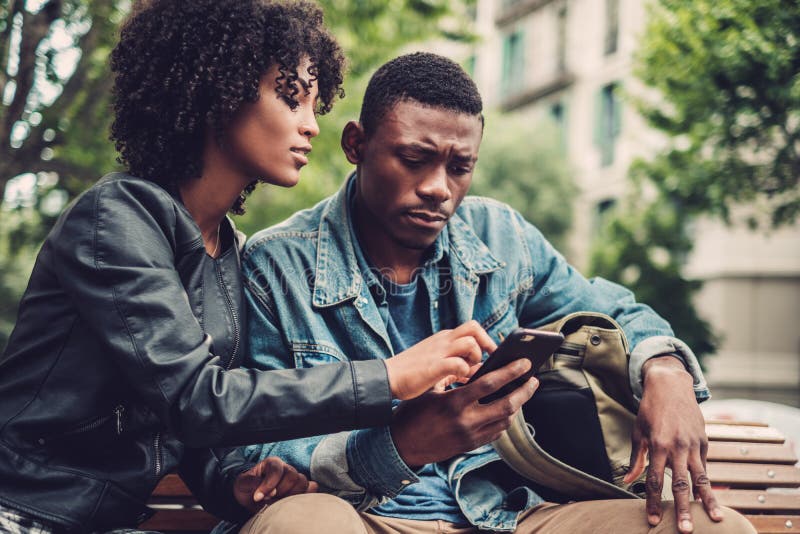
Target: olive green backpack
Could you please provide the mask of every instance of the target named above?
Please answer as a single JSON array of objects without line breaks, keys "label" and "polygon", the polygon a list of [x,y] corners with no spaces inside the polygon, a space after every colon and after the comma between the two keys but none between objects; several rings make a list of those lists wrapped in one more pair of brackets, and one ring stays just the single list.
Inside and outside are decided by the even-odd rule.
[{"label": "olive green backpack", "polygon": [[519,474],[539,487],[547,488],[563,496],[563,500],[583,500],[621,498],[639,498],[644,495],[643,477],[626,486],[622,481],[629,468],[631,449],[631,434],[636,416],[636,405],[628,379],[629,347],[622,329],[612,318],[598,313],[580,312],[569,315],[541,329],[561,332],[565,337],[563,344],[538,371],[539,389],[518,414],[513,424],[493,445],[505,462]]}]

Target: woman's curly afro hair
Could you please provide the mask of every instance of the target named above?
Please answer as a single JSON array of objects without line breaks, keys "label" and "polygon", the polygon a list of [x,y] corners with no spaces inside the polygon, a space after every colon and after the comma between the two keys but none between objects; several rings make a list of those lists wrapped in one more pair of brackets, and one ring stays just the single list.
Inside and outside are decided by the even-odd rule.
[{"label": "woman's curly afro hair", "polygon": [[[344,58],[339,46],[323,25],[323,14],[319,7],[307,1],[274,2],[265,0],[149,0],[138,5],[122,27],[120,41],[111,54],[111,69],[115,73],[114,104],[115,119],[111,128],[111,136],[120,155],[119,159],[132,174],[171,188],[184,180],[199,177],[202,171],[202,155],[208,127],[221,140],[226,127],[243,104],[257,101],[260,78],[276,62],[280,73],[274,88],[292,107],[298,105],[297,67],[305,56],[310,59],[312,80],[319,85],[318,113],[329,111],[336,97],[344,97],[342,89]],[[231,209],[235,213],[243,213],[244,197],[255,187],[252,183]]]}]

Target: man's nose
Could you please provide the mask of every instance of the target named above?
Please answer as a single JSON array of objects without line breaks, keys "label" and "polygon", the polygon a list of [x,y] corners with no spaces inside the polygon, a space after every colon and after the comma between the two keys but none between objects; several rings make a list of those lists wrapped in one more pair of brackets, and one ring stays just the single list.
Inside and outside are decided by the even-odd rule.
[{"label": "man's nose", "polygon": [[422,198],[439,203],[443,203],[451,198],[451,194],[448,183],[446,170],[444,165],[438,165],[424,176],[423,180],[419,184],[417,188],[417,194]]}]

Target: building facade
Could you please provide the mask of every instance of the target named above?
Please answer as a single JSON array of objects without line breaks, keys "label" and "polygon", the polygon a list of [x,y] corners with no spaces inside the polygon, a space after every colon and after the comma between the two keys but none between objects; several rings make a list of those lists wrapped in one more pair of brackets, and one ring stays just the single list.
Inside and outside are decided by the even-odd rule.
[{"label": "building facade", "polygon": [[[628,166],[635,157],[650,155],[664,144],[664,137],[647,126],[625,97],[643,90],[632,73],[634,51],[646,22],[645,0],[477,0],[474,16],[479,42],[467,50],[454,50],[451,56],[461,59],[474,76],[488,107],[530,116],[532,122],[548,117],[555,121],[581,194],[576,202],[569,256],[578,267],[586,267],[591,238],[602,216],[626,191]],[[800,406],[800,224],[765,236],[709,220],[694,224],[695,249],[687,267],[687,275],[705,282],[696,302],[700,313],[723,338],[718,353],[706,359],[707,375],[717,398],[746,397]]]}]

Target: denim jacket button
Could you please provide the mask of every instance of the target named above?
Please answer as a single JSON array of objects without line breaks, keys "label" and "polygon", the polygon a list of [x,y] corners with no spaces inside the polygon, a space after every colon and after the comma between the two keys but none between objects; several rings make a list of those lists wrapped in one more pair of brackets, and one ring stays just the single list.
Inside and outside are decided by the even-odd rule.
[{"label": "denim jacket button", "polygon": [[401,481],[401,484],[405,486],[406,485],[408,485],[412,482],[409,480],[405,479]]}]

